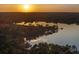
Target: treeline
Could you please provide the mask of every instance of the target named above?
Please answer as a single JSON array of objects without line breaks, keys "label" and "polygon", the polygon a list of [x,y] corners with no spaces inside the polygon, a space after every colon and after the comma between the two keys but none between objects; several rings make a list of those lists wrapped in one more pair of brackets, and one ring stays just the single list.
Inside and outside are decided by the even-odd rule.
[{"label": "treeline", "polygon": [[19,13],[15,12],[13,13],[9,12],[11,13],[7,12],[9,13],[5,12],[4,13],[0,13],[0,22],[10,23],[17,22],[23,22],[21,21],[29,22],[38,21],[36,22],[40,21],[49,22],[60,23],[73,24],[79,24],[79,13],[75,13],[69,12],[71,13],[61,12],[56,13],[58,12],[37,12],[27,13],[23,13],[17,12]]},{"label": "treeline", "polygon": [[28,41],[29,40],[32,40],[44,35],[48,35],[58,32],[59,28],[58,29],[58,25],[46,26],[45,27],[41,26],[18,26],[15,24],[11,24],[13,25],[8,25],[10,26],[0,28],[0,35],[6,36],[10,38],[17,38],[15,39],[19,38],[23,38],[26,37]]},{"label": "treeline", "polygon": [[[25,46],[26,47],[21,47],[17,45],[17,41],[7,42],[9,41],[0,41],[0,54],[78,54],[79,52],[77,49],[77,47],[75,45],[71,46],[70,45],[62,46],[55,44],[48,44],[43,42],[38,44],[36,44],[33,46],[31,46],[31,45],[27,43]],[[1,37],[0,36],[0,38],[1,38]],[[27,48],[27,46],[28,46],[28,47]]]},{"label": "treeline", "polygon": [[50,44],[42,42],[43,43],[35,44],[34,46],[30,48],[28,53],[37,54],[73,54],[78,53],[77,48],[75,45],[72,46],[68,45],[62,46],[55,44],[50,43],[52,44]]},{"label": "treeline", "polygon": [[[6,27],[2,27],[0,28],[0,53],[21,53],[22,52],[23,53],[24,50],[26,51],[26,49],[23,49],[26,48],[26,45],[27,45],[27,47],[29,47],[29,44],[28,43],[25,43],[25,39],[26,41],[29,41],[37,38],[44,35],[49,35],[58,32],[58,26],[57,25],[53,25],[53,26],[46,26],[46,27],[38,26],[36,27],[36,26],[16,26],[15,24],[13,24]],[[22,49],[23,51],[21,51]],[[28,45],[27,44],[28,44]],[[19,51],[20,50],[20,51]]]}]

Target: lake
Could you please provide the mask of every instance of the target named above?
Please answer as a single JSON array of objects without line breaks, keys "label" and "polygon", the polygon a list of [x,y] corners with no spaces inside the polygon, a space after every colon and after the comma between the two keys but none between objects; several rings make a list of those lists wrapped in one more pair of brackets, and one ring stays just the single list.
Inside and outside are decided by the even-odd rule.
[{"label": "lake", "polygon": [[31,43],[33,44],[37,44],[41,42],[54,43],[55,44],[64,45],[68,44],[69,45],[73,45],[77,46],[77,47],[79,51],[79,25],[73,24],[70,25],[66,24],[62,24],[58,23],[59,28],[63,28],[63,30],[59,29],[60,30],[56,33],[49,35],[45,36],[45,35],[40,37],[35,40],[32,40]]}]

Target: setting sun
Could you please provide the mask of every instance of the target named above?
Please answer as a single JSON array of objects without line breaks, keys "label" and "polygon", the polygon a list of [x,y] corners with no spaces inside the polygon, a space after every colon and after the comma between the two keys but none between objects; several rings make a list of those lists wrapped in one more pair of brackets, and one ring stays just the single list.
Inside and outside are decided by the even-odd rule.
[{"label": "setting sun", "polygon": [[29,4],[25,4],[23,5],[19,5],[19,7],[18,7],[20,11],[25,12],[31,12],[32,8],[33,7]]},{"label": "setting sun", "polygon": [[28,3],[27,5],[23,5],[23,7],[26,11],[27,10],[31,7],[30,6]]},{"label": "setting sun", "polygon": [[26,4],[22,5],[22,8],[23,12],[29,12],[31,9],[31,5],[29,4]]}]

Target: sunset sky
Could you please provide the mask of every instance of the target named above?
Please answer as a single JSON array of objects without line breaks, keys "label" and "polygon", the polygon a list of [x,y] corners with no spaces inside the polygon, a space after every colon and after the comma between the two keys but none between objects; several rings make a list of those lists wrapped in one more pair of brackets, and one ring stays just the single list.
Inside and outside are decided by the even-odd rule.
[{"label": "sunset sky", "polygon": [[2,5],[1,3],[0,8],[0,12],[79,12],[79,5],[77,4],[37,4],[29,5],[31,4],[25,5],[23,5],[19,4],[21,5],[17,4],[4,4]]}]

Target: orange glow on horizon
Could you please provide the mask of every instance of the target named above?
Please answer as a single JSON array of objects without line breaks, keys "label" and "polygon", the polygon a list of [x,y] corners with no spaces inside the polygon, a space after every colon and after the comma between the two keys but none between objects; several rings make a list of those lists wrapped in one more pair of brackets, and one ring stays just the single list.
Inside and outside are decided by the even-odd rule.
[{"label": "orange glow on horizon", "polygon": [[17,5],[19,6],[18,9],[20,12],[32,12],[33,10],[33,6],[29,4],[24,4],[22,5]]},{"label": "orange glow on horizon", "polygon": [[56,5],[54,4],[1,4],[0,7],[0,12],[79,12],[79,5],[72,5],[74,4],[70,5],[62,4],[63,5],[59,4],[61,5],[57,4]]}]

